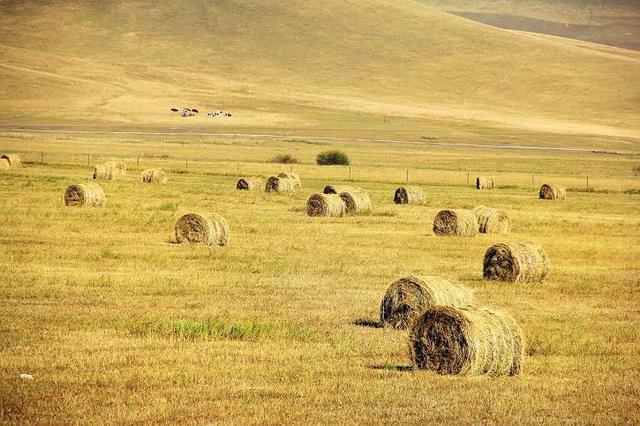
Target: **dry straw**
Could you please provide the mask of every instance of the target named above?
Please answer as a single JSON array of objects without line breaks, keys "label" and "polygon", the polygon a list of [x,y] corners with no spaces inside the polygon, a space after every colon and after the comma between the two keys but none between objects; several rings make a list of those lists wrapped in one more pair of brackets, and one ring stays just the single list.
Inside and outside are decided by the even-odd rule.
[{"label": "dry straw", "polygon": [[8,160],[3,158],[1,158],[0,161],[0,170],[7,170],[11,168],[11,166]]},{"label": "dry straw", "polygon": [[510,224],[508,215],[505,211],[482,206],[478,206],[473,209],[473,212],[477,219],[479,232],[484,233],[505,233],[509,232]]},{"label": "dry straw", "polygon": [[431,276],[418,276],[408,275],[393,282],[386,292],[382,300],[380,310],[380,320],[383,325],[399,329],[405,329],[419,316],[427,309],[436,305],[444,305],[462,307],[471,305],[473,300],[473,293],[471,289],[459,284],[451,282],[443,278]]},{"label": "dry straw", "polygon": [[476,235],[478,231],[478,223],[476,217],[471,211],[462,209],[450,210],[441,210],[436,216],[433,225],[433,231],[436,235],[443,236],[459,236],[472,237]]},{"label": "dry straw", "polygon": [[458,308],[447,306],[436,306],[427,310],[414,323],[409,334],[410,350],[413,363],[416,368],[432,370],[440,374],[469,375],[516,375],[521,372],[524,354],[524,338],[522,330],[515,320],[508,314],[488,309]]},{"label": "dry straw", "polygon": [[539,193],[539,198],[547,200],[566,200],[566,192],[564,188],[558,186],[553,184],[548,184],[546,183],[541,186]]},{"label": "dry straw", "polygon": [[127,171],[127,168],[125,163],[121,161],[110,161],[106,163],[105,162],[105,166],[111,169],[114,177],[117,176],[121,176],[126,175]]},{"label": "dry straw", "polygon": [[265,188],[265,192],[294,192],[295,187],[295,183],[289,178],[276,176],[272,176],[268,178]]},{"label": "dry straw", "polygon": [[113,173],[113,169],[104,164],[102,165],[96,165],[94,168],[93,175],[93,179],[98,180],[112,180],[114,176]]},{"label": "dry straw", "polygon": [[154,169],[148,169],[144,170],[141,174],[141,179],[143,183],[148,183],[163,184],[167,182],[167,173],[162,169],[156,168]]},{"label": "dry straw", "polygon": [[476,188],[479,189],[494,189],[495,185],[494,178],[490,176],[478,176],[476,179]]},{"label": "dry straw", "polygon": [[311,195],[307,201],[306,207],[307,215],[313,217],[343,217],[346,213],[346,207],[342,198],[336,194],[321,194],[318,193]]},{"label": "dry straw", "polygon": [[5,154],[1,156],[0,155],[0,159],[2,159],[6,160],[9,164],[11,168],[20,167],[21,167],[21,161],[20,157],[16,154]]},{"label": "dry straw", "polygon": [[343,192],[348,192],[349,190],[353,190],[353,187],[349,186],[340,186],[326,185],[323,191],[324,194],[339,194]]},{"label": "dry straw", "polygon": [[220,216],[213,214],[204,214],[190,213],[182,216],[175,224],[175,236],[178,243],[188,242],[191,243],[203,243],[209,246],[214,245],[224,246],[228,244],[230,235],[228,224],[225,219]]},{"label": "dry straw", "polygon": [[397,188],[394,195],[394,204],[422,204],[425,199],[424,191],[420,188],[415,186],[406,186]]},{"label": "dry straw", "polygon": [[294,187],[301,187],[301,182],[300,178],[298,174],[293,172],[282,172],[277,175],[277,176],[281,178],[287,178],[291,180],[294,184]]},{"label": "dry straw", "polygon": [[347,190],[340,193],[339,195],[344,202],[346,207],[347,213],[351,214],[351,213],[367,211],[371,209],[371,203],[370,198],[367,192],[360,188],[352,187]]},{"label": "dry straw", "polygon": [[242,178],[238,180],[236,187],[237,190],[253,190],[259,188],[261,188],[263,182],[261,178],[255,177],[253,178]]},{"label": "dry straw", "polygon": [[492,246],[485,253],[483,265],[483,275],[485,279],[512,282],[536,282],[541,281],[545,278],[549,271],[549,265],[547,256],[544,250],[540,245],[529,242],[514,242],[512,243],[499,243]]},{"label": "dry straw", "polygon": [[105,195],[103,189],[96,182],[89,182],[84,184],[75,184],[68,187],[64,194],[64,201],[66,206],[77,206],[100,207],[104,206],[105,200]]}]

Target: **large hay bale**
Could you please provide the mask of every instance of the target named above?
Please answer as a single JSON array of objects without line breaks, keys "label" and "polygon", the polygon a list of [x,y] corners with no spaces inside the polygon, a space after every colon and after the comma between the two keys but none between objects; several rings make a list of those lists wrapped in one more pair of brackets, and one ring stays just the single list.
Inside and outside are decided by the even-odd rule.
[{"label": "large hay bale", "polygon": [[261,178],[256,177],[254,178],[242,178],[238,180],[236,187],[237,190],[253,190],[259,188],[261,188],[263,182]]},{"label": "large hay bale", "polygon": [[485,253],[483,264],[483,275],[485,279],[512,282],[536,282],[541,281],[545,278],[549,271],[549,262],[545,251],[540,245],[530,242],[514,242],[510,243],[499,243],[492,246]]},{"label": "large hay bale", "polygon": [[339,195],[345,203],[347,213],[351,214],[351,213],[367,211],[371,209],[371,203],[370,198],[367,192],[360,188],[352,187],[347,190],[340,193]]},{"label": "large hay bale", "polygon": [[4,158],[0,158],[0,170],[7,170],[11,168],[10,162],[6,159]]},{"label": "large hay bale", "polygon": [[478,206],[473,209],[473,213],[476,217],[478,225],[478,229],[480,233],[505,233],[509,232],[510,224],[508,215],[505,211],[482,206]]},{"label": "large hay bale", "polygon": [[286,177],[272,176],[268,178],[265,188],[265,192],[294,192],[295,188],[295,184],[294,181]]},{"label": "large hay bale", "polygon": [[163,184],[167,182],[167,174],[163,169],[155,168],[153,169],[148,169],[144,170],[141,174],[141,179],[143,183]]},{"label": "large hay bale", "polygon": [[311,195],[307,201],[306,207],[307,215],[313,217],[343,217],[346,213],[346,206],[342,198],[336,194],[323,194],[318,193]]},{"label": "large hay bale", "polygon": [[1,156],[0,155],[0,159],[5,159],[9,164],[11,168],[20,167],[21,167],[21,161],[20,157],[16,154],[5,154]]},{"label": "large hay bale", "polygon": [[431,276],[418,276],[408,275],[393,282],[386,292],[382,300],[380,310],[380,320],[383,325],[399,329],[405,329],[428,308],[437,305],[463,307],[471,305],[473,300],[473,292],[470,288],[454,283],[443,278]]},{"label": "large hay bale", "polygon": [[420,188],[415,186],[406,186],[397,188],[394,195],[394,204],[422,204],[425,199],[424,191]]},{"label": "large hay bale", "polygon": [[114,176],[113,172],[115,172],[113,168],[106,165],[107,164],[103,164],[101,165],[96,165],[94,168],[93,175],[93,179],[98,180],[112,180]]},{"label": "large hay bale", "polygon": [[436,235],[443,236],[457,236],[472,237],[476,235],[478,231],[478,225],[476,217],[471,211],[460,209],[447,209],[439,212],[434,219],[433,227],[433,231]]},{"label": "large hay bale", "polygon": [[288,178],[293,182],[295,187],[301,187],[301,182],[300,178],[298,174],[293,172],[282,172],[277,175],[277,176],[283,178]]},{"label": "large hay bale", "polygon": [[126,175],[127,171],[127,168],[125,163],[121,161],[110,161],[105,163],[105,166],[111,169],[112,170],[112,174],[115,178],[115,176],[119,176]]},{"label": "large hay bale", "polygon": [[73,184],[66,188],[64,195],[64,201],[66,206],[72,206],[76,207],[80,206],[97,207],[102,207],[105,203],[105,195],[103,190],[95,181],[82,184]]},{"label": "large hay bale", "polygon": [[339,194],[343,192],[348,192],[349,190],[353,190],[353,187],[349,186],[342,186],[326,185],[323,191],[324,194]]},{"label": "large hay bale", "polygon": [[525,342],[522,330],[515,320],[508,314],[488,309],[458,308],[447,306],[436,306],[428,309],[414,322],[409,334],[411,357],[415,368],[432,370],[440,374],[469,375],[518,375],[522,369]]},{"label": "large hay bale", "polygon": [[566,200],[566,193],[565,189],[554,184],[548,184],[546,183],[541,186],[539,193],[539,198],[547,200]]},{"label": "large hay bale", "polygon": [[478,176],[476,179],[476,188],[479,189],[494,189],[495,185],[494,178],[490,176]]},{"label": "large hay bale", "polygon": [[220,216],[213,214],[204,214],[190,213],[182,216],[175,224],[175,236],[178,243],[188,242],[191,243],[203,243],[209,246],[214,245],[224,246],[228,244],[230,236],[229,228],[225,219]]}]

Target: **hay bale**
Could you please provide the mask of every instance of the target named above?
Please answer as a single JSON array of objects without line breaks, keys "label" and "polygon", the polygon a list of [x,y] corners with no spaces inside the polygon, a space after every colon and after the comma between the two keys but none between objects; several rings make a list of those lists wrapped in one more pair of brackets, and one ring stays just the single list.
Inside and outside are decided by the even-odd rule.
[{"label": "hay bale", "polygon": [[84,184],[75,184],[66,188],[64,195],[64,201],[66,206],[70,206],[77,207],[81,206],[96,207],[102,207],[105,203],[105,195],[103,189],[96,182],[89,182]]},{"label": "hay bale", "polygon": [[301,187],[301,182],[300,178],[298,174],[293,172],[282,172],[277,175],[277,176],[283,178],[288,178],[293,181],[294,185],[294,187]]},{"label": "hay bale", "polygon": [[347,213],[351,214],[351,213],[367,211],[371,209],[371,203],[370,198],[367,192],[361,188],[352,187],[342,192],[339,195],[345,203]]},{"label": "hay bale", "polygon": [[113,177],[126,175],[127,171],[127,168],[125,163],[121,161],[110,161],[105,163],[105,166],[111,169],[112,173]]},{"label": "hay bale", "polygon": [[230,236],[229,228],[225,219],[220,216],[213,214],[204,214],[190,213],[182,216],[175,224],[175,236],[178,243],[188,242],[191,243],[203,243],[210,246],[215,245],[224,246],[228,244]]},{"label": "hay bale", "polygon": [[254,178],[242,178],[238,180],[236,187],[237,190],[252,190],[263,187],[262,186],[262,182],[263,182],[261,178],[256,177]]},{"label": "hay bale", "polygon": [[295,188],[295,184],[294,181],[286,177],[272,176],[268,178],[265,188],[265,192],[294,192]]},{"label": "hay bale", "polygon": [[522,369],[525,342],[522,330],[516,321],[508,314],[488,309],[458,308],[447,306],[436,306],[428,309],[414,322],[409,334],[411,357],[415,368],[432,370],[440,374],[467,375],[518,375]]},{"label": "hay bale", "polygon": [[549,265],[548,258],[545,251],[540,245],[530,242],[515,242],[511,243],[499,243],[495,244],[488,249],[485,254],[483,264],[483,275],[485,279],[512,282],[537,282],[541,281],[548,275],[549,269]]},{"label": "hay bale", "polygon": [[424,276],[420,277],[408,275],[393,282],[386,292],[382,300],[380,310],[380,320],[383,325],[399,329],[405,329],[419,316],[427,309],[436,305],[463,307],[471,305],[473,300],[473,293],[471,289],[459,284],[454,283],[443,278],[431,276]]},{"label": "hay bale", "polygon": [[433,227],[433,231],[436,235],[443,236],[457,236],[472,237],[476,235],[478,231],[478,225],[476,217],[471,211],[460,209],[447,209],[439,212],[434,219]]},{"label": "hay bale", "polygon": [[0,170],[7,170],[11,168],[10,163],[7,159],[1,158],[0,161]]},{"label": "hay bale", "polygon": [[480,233],[505,233],[509,232],[510,224],[508,215],[505,211],[482,206],[477,206],[472,211],[476,217],[478,225],[478,229]]},{"label": "hay bale", "polygon": [[479,189],[494,189],[495,185],[494,178],[490,176],[478,176],[476,179],[476,188]]},{"label": "hay bale", "polygon": [[547,200],[566,200],[566,192],[564,188],[558,186],[553,184],[548,184],[546,183],[541,186],[539,193],[539,198]]},{"label": "hay bale", "polygon": [[324,194],[339,194],[343,192],[348,192],[354,188],[350,186],[340,186],[326,185],[323,191]]},{"label": "hay bale", "polygon": [[306,207],[307,215],[313,217],[343,217],[346,213],[346,206],[342,198],[336,194],[323,194],[318,193],[311,195],[307,201]]},{"label": "hay bale", "polygon": [[0,159],[5,159],[9,164],[11,168],[21,167],[21,161],[20,157],[16,154],[5,154],[1,156],[0,155]]},{"label": "hay bale", "polygon": [[394,204],[423,204],[425,197],[423,190],[421,188],[414,186],[406,186],[397,188],[394,195]]},{"label": "hay bale", "polygon": [[102,165],[96,165],[94,168],[93,175],[93,179],[96,180],[112,180],[114,176],[113,173],[114,169],[104,164]]},{"label": "hay bale", "polygon": [[162,184],[166,183],[168,178],[166,173],[163,169],[156,168],[152,169],[148,169],[144,170],[141,174],[141,179],[143,183],[147,183]]}]

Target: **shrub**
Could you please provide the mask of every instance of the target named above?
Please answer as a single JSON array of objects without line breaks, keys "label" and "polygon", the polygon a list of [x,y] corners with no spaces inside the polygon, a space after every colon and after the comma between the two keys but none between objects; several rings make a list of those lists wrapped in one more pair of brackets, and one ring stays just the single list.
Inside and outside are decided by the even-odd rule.
[{"label": "shrub", "polygon": [[318,154],[316,161],[318,165],[349,165],[350,163],[349,159],[347,155],[339,151],[326,151]]},{"label": "shrub", "polygon": [[282,155],[278,155],[274,157],[269,161],[273,163],[290,164],[294,164],[299,162],[296,158],[289,154],[284,154]]}]

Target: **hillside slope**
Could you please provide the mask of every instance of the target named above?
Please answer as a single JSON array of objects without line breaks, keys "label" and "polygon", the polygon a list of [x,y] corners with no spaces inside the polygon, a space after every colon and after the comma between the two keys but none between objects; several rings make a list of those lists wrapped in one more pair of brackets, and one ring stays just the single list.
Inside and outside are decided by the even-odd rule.
[{"label": "hillside slope", "polygon": [[93,122],[184,124],[166,112],[169,106],[194,105],[209,109],[223,107],[235,111],[234,125],[277,126],[319,126],[367,113],[427,119],[459,120],[560,131],[582,131],[607,134],[638,135],[640,95],[640,54],[620,49],[506,31],[475,23],[409,0],[379,0],[306,2],[301,0],[260,2],[253,0],[142,1],[133,3],[117,0],[106,3],[59,1],[0,6],[0,92],[0,123],[56,123]]}]

